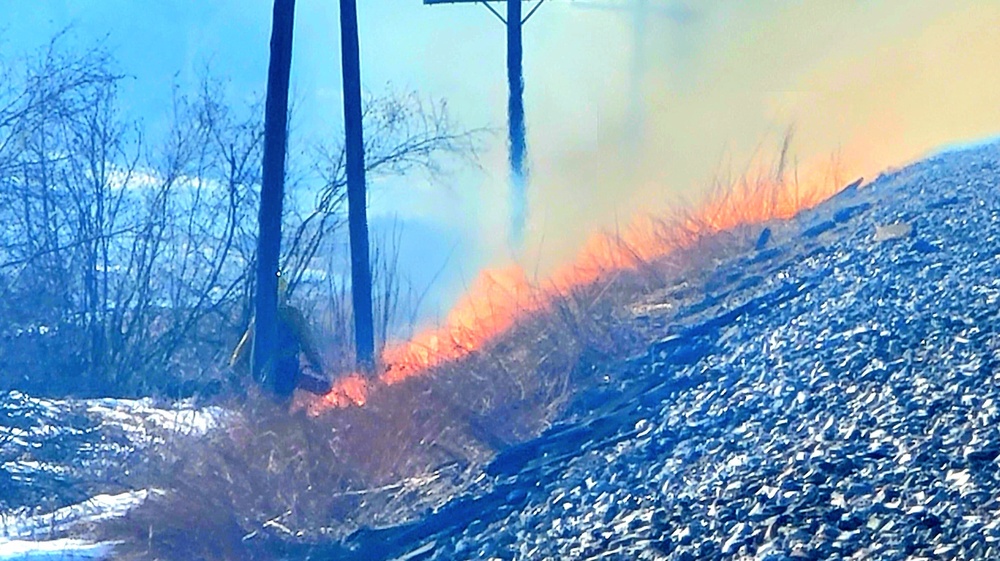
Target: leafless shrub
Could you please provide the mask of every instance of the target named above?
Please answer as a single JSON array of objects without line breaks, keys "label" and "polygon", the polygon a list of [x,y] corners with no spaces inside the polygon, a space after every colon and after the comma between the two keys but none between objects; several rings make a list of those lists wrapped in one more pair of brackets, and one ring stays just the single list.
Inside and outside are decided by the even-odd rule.
[{"label": "leafless shrub", "polygon": [[[486,129],[463,129],[451,122],[445,101],[427,101],[414,92],[399,92],[391,90],[379,96],[369,94],[365,100],[362,117],[365,134],[365,166],[367,182],[375,184],[383,179],[421,173],[437,180],[447,172],[449,163],[474,163]],[[294,290],[319,258],[331,256],[342,259],[344,255],[342,229],[346,221],[346,153],[343,141],[323,142],[313,147],[312,173],[319,181],[318,187],[311,190],[316,202],[311,208],[299,211],[287,234],[283,252],[282,269],[294,272],[289,281],[290,289]],[[382,248],[398,247],[398,243],[389,243],[387,239]]]},{"label": "leafless shrub", "polygon": [[[2,304],[12,312],[3,331],[10,363],[0,366],[4,372],[21,372],[34,379],[34,389],[51,392],[139,394],[171,384],[174,361],[211,316],[223,334],[231,323],[233,306],[240,292],[243,267],[233,267],[234,257],[246,244],[245,226],[252,207],[260,135],[252,121],[241,121],[215,100],[209,82],[195,97],[175,97],[174,126],[160,150],[145,149],[138,128],[117,111],[117,86],[121,76],[113,71],[113,60],[99,47],[78,54],[61,45],[61,35],[53,41],[40,59],[27,65],[22,91],[7,103],[5,162],[3,218],[15,226],[4,235],[0,266],[13,279]],[[81,373],[73,379],[56,380],[67,370]]]},{"label": "leafless shrub", "polygon": [[[227,103],[220,83],[207,76],[191,94],[174,89],[171,125],[164,138],[149,142],[118,109],[119,74],[109,53],[99,45],[80,52],[71,51],[60,34],[37,56],[26,61],[21,76],[10,66],[0,69],[7,78],[0,92],[0,217],[6,226],[0,246],[0,388],[15,387],[43,393],[142,395],[153,393],[184,396],[225,379],[224,357],[249,319],[253,277],[262,134],[260,103],[239,107]],[[288,199],[282,267],[302,300],[329,304],[327,332],[335,333],[329,355],[348,358],[351,348],[344,294],[343,256],[346,179],[340,143],[303,153],[314,160],[292,161],[293,167],[316,172],[301,179]],[[415,94],[393,93],[369,98],[365,110],[369,177],[373,180],[420,171],[437,177],[452,157],[468,161],[474,156],[481,131],[462,131],[450,122],[444,103],[428,103]],[[376,246],[373,261],[382,340],[407,317],[415,300],[395,267],[400,232],[396,231]]]}]

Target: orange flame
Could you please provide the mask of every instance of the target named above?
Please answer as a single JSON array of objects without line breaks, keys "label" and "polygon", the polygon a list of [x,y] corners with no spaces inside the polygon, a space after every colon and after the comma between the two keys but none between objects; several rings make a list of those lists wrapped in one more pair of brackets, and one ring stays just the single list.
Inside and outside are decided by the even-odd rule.
[{"label": "orange flame", "polygon": [[804,186],[789,176],[771,179],[764,173],[758,181],[743,180],[709,199],[699,210],[684,217],[668,220],[645,216],[638,219],[624,232],[599,234],[590,239],[574,262],[556,272],[543,284],[532,284],[521,267],[515,265],[483,272],[448,316],[441,327],[427,330],[408,341],[388,345],[382,355],[383,369],[376,380],[368,382],[361,375],[353,374],[339,380],[330,394],[301,405],[314,415],[331,408],[365,405],[374,386],[395,384],[472,353],[528,315],[543,310],[560,294],[571,288],[593,283],[610,271],[633,269],[691,245],[704,236],[743,225],[790,218],[800,211],[815,206],[839,191],[842,185],[837,177],[825,176]]},{"label": "orange flame", "polygon": [[520,267],[512,266],[505,268],[486,271],[481,274],[464,297],[447,316],[443,327],[421,333],[409,341],[387,347],[383,353],[383,361],[387,369],[380,379],[387,384],[393,384],[447,361],[457,359],[479,348],[489,339],[513,326],[518,318],[541,307],[536,291]]}]

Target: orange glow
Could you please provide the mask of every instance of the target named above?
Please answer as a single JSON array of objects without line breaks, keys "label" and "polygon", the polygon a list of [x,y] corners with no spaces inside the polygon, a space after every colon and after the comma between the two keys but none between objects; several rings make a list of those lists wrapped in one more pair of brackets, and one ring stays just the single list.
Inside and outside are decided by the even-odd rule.
[{"label": "orange glow", "polygon": [[[532,92],[569,92],[573,95],[536,95],[533,99],[531,213],[528,249],[537,250],[542,279],[530,278],[515,267],[485,274],[441,327],[421,333],[411,341],[388,346],[379,383],[396,383],[473,352],[529,314],[542,312],[561,292],[598,281],[610,271],[631,269],[689,246],[705,235],[742,225],[787,218],[824,200],[857,175],[873,175],[889,164],[905,164],[947,144],[996,136],[1000,130],[1000,72],[994,71],[993,53],[1000,52],[1000,3],[981,0],[912,0],[904,14],[894,3],[801,2],[793,4],[760,2],[700,2],[694,10],[698,16],[683,24],[666,20],[650,21],[639,92],[644,121],[637,132],[624,115],[631,100],[619,86],[629,82],[632,30],[619,19],[583,16],[551,29],[550,49],[539,49],[539,65],[554,70],[538,74]],[[700,192],[708,175],[753,158],[764,142],[786,125],[795,125],[797,153],[809,156],[836,153],[852,165],[841,178],[827,172],[839,166],[822,158],[799,167],[802,183],[791,173],[776,181],[765,166],[762,181],[737,181],[693,211],[664,217],[643,216],[627,228],[587,238],[587,234],[638,211],[665,207],[663,200]],[[495,230],[506,186],[497,184],[487,207],[475,199],[484,232]],[[595,45],[591,37],[603,38],[586,56],[568,56],[558,45]],[[517,280],[512,291],[485,289],[496,275]],[[489,167],[501,169],[508,156],[498,143]]]},{"label": "orange glow", "polygon": [[671,219],[659,219],[649,216],[640,217],[622,232],[605,233],[592,237],[574,262],[556,271],[543,283],[532,283],[521,267],[515,265],[483,272],[448,316],[442,326],[424,331],[408,341],[391,344],[383,351],[381,373],[373,383],[358,374],[352,374],[339,380],[329,394],[318,398],[300,397],[296,405],[314,415],[331,408],[362,406],[368,401],[371,392],[380,385],[394,385],[414,376],[425,374],[441,364],[459,359],[481,348],[494,337],[510,329],[521,319],[541,311],[567,290],[592,283],[611,272],[634,269],[644,263],[651,263],[692,244],[704,236],[743,225],[790,218],[800,211],[814,206],[836,193],[843,185],[835,174],[806,174],[819,178],[803,185],[792,175],[775,180],[762,173],[757,181],[743,180],[710,198],[698,211]]},{"label": "orange glow", "polygon": [[493,336],[510,328],[519,317],[539,309],[544,303],[538,299],[538,294],[520,267],[512,266],[506,268],[484,271],[470,288],[466,295],[448,315],[442,327],[423,332],[407,342],[390,345],[384,350],[382,357],[385,371],[380,380],[388,384],[393,384],[447,361],[459,358],[480,347]]},{"label": "orange glow", "polygon": [[332,390],[325,395],[317,397],[303,392],[296,393],[292,407],[293,411],[305,410],[311,415],[317,415],[326,410],[333,408],[341,408],[353,406],[363,407],[367,402],[371,384],[358,374],[352,374],[338,380]]}]

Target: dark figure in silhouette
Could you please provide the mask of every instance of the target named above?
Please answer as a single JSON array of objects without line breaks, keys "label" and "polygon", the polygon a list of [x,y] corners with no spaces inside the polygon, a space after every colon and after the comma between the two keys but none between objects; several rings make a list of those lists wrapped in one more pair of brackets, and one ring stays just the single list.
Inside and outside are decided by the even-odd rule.
[{"label": "dark figure in silhouette", "polygon": [[[287,303],[287,285],[280,279],[279,284],[279,299],[277,311],[277,348],[274,368],[263,370],[273,372],[275,379],[271,385],[267,380],[262,380],[263,386],[272,386],[279,397],[289,397],[296,387],[320,395],[330,392],[331,384],[325,375],[321,358],[310,335],[307,321],[301,311]],[[230,367],[248,369],[254,337],[255,319],[251,323],[231,355]]]}]

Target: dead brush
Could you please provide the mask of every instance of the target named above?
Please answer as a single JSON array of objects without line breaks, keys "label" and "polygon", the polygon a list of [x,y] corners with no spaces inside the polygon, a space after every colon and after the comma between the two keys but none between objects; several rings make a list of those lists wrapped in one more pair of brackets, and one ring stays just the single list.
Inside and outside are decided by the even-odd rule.
[{"label": "dead brush", "polygon": [[[608,236],[582,276],[590,281],[546,287],[545,304],[524,310],[510,327],[456,359],[439,363],[414,378],[376,387],[363,407],[333,408],[314,418],[292,413],[254,392],[232,408],[239,413],[227,428],[201,441],[162,451],[157,484],[166,492],[106,528],[108,538],[124,540],[127,554],[142,558],[171,559],[277,559],[344,538],[361,527],[386,527],[416,519],[463,491],[497,451],[538,435],[567,411],[578,391],[592,386],[606,374],[617,372],[623,360],[641,352],[671,318],[668,308],[657,322],[636,322],[637,305],[663,300],[667,291],[702,285],[719,262],[746,251],[761,229],[749,225],[783,216],[787,196],[799,204],[810,197],[797,184],[766,179],[744,180],[742,185],[716,196],[698,212],[684,211],[653,221],[639,234]],[[705,296],[693,287],[679,296],[688,300]],[[651,240],[659,253],[642,244]]]},{"label": "dead brush", "polygon": [[[104,537],[125,542],[122,553],[142,558],[177,559],[277,559],[291,551],[306,551],[311,545],[342,538],[360,526],[377,526],[402,522],[430,507],[462,477],[459,462],[466,466],[477,452],[476,441],[445,425],[439,415],[430,414],[440,403],[425,391],[403,394],[388,389],[372,407],[333,411],[317,419],[292,413],[261,395],[250,395],[226,428],[205,440],[179,443],[161,450],[155,481],[165,493],[150,499],[121,520],[107,524],[101,531]],[[420,398],[426,407],[415,407],[414,398]]]},{"label": "dead brush", "polygon": [[140,558],[179,559],[270,559],[344,537],[361,526],[376,527],[396,524],[415,518],[463,489],[473,473],[501,449],[536,435],[556,419],[582,380],[579,365],[614,360],[624,349],[601,325],[619,328],[622,324],[608,322],[608,313],[618,302],[610,296],[621,292],[593,287],[568,293],[559,300],[559,314],[539,314],[528,317],[483,349],[440,367],[430,375],[380,389],[363,408],[334,409],[316,418],[292,413],[252,391],[225,429],[201,441],[192,440],[160,451],[157,485],[166,491],[104,529],[105,536],[126,542],[124,553]]}]

